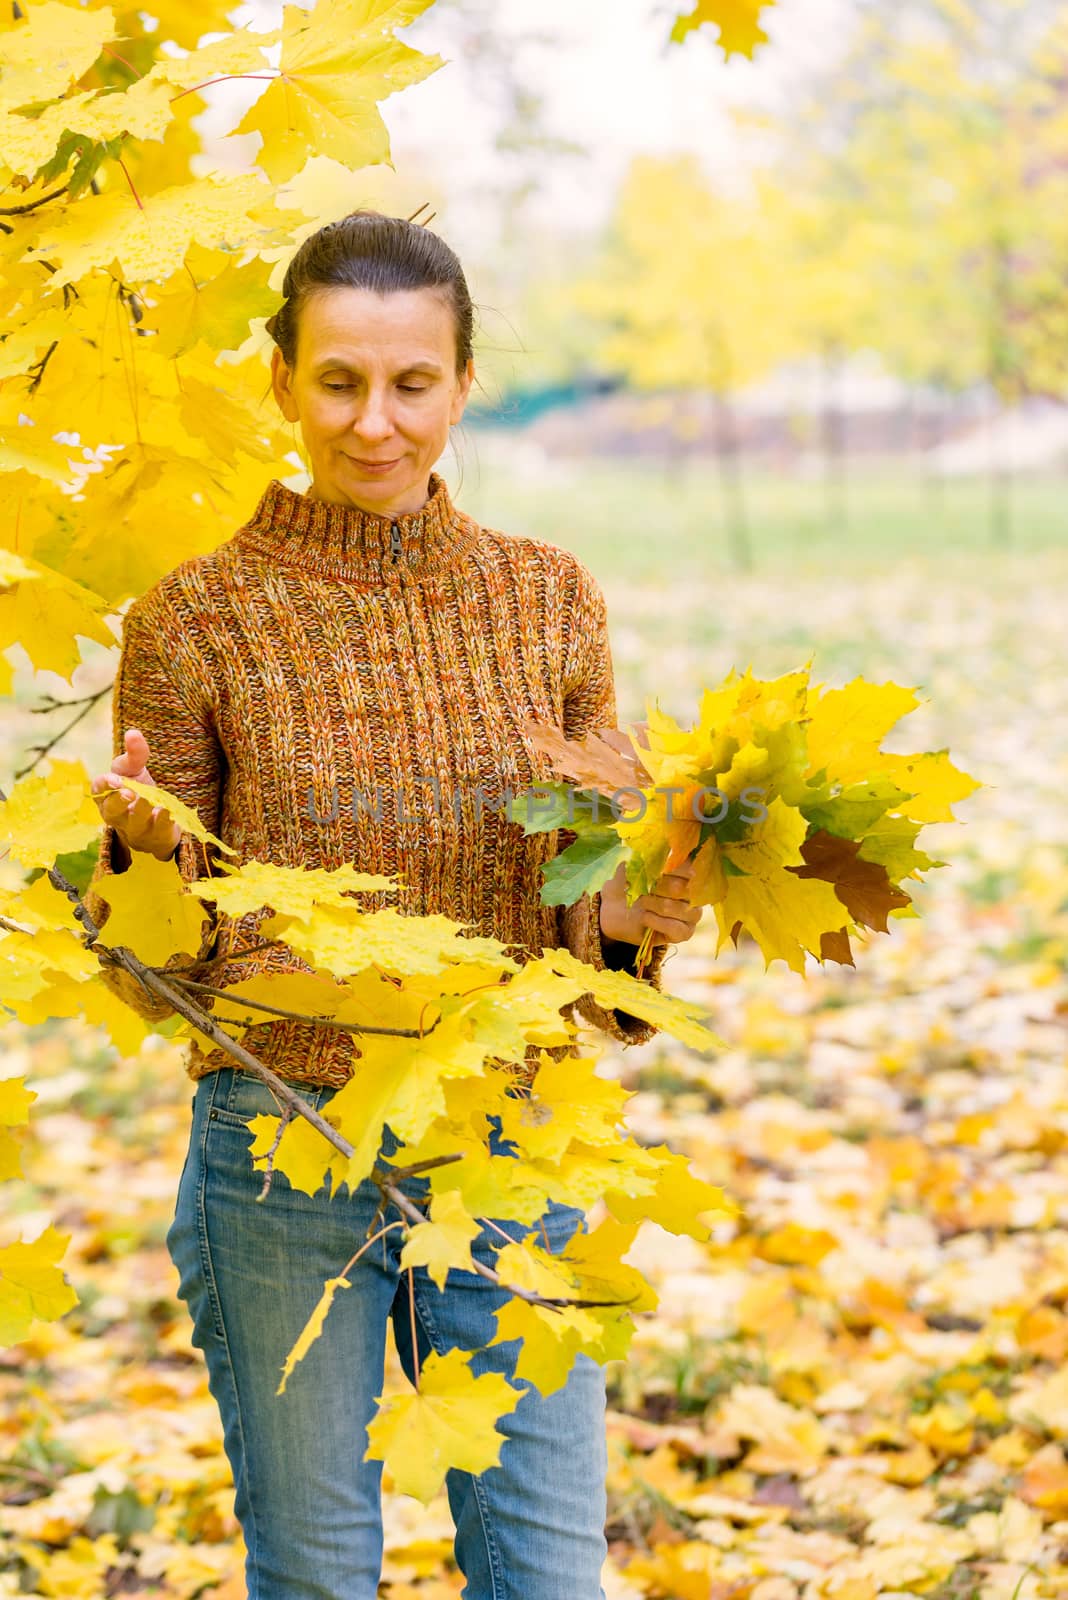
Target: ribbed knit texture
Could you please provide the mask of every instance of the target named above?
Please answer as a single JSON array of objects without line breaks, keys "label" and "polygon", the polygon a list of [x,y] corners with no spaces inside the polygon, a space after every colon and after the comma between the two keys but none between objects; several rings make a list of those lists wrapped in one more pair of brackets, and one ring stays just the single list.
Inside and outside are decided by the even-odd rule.
[{"label": "ribbed knit texture", "polygon": [[[423,510],[394,518],[311,498],[272,479],[250,520],[226,543],[175,568],[127,608],[113,702],[114,751],[122,752],[124,730],[136,726],[148,740],[151,778],[196,810],[203,823],[237,852],[226,860],[334,870],[342,865],[399,877],[400,891],[361,895],[363,909],[389,906],[410,915],[443,914],[507,944],[520,963],[557,945],[594,966],[632,969],[636,946],[600,944],[598,894],[563,909],[540,904],[541,868],[574,836],[565,830],[528,836],[492,805],[551,776],[547,762],[520,729],[525,717],[558,726],[571,738],[617,722],[605,599],[590,571],[564,547],[483,527],[454,507],[443,478],[432,472]],[[282,1020],[250,1028],[241,1043],[292,1082],[342,1085],[360,1052],[352,1035],[304,1021]],[[224,987],[258,973],[310,970],[281,943],[238,961],[229,952],[257,941],[269,907],[235,919],[213,911],[192,977]],[[621,1012],[603,1010],[588,994],[574,1004],[578,1014],[623,1044],[645,1043],[657,1028]],[[150,1022],[173,1014],[126,973],[110,971],[106,981]],[[215,854],[185,833],[176,859],[185,882],[211,873]],[[194,1081],[233,1060],[189,1041],[185,1068]],[[113,828],[105,826],[93,884],[112,871]],[[103,928],[110,908],[89,887],[88,909]],[[646,980],[658,988],[665,947],[657,946]]]}]

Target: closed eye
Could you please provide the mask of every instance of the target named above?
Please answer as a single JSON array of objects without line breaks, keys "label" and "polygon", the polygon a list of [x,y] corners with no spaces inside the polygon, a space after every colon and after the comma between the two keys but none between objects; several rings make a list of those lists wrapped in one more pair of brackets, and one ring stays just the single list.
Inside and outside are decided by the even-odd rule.
[{"label": "closed eye", "polygon": [[[405,392],[418,393],[426,392],[428,385],[409,385],[401,384],[397,387]],[[353,386],[344,384],[325,383],[323,386],[333,392],[342,392]]]}]

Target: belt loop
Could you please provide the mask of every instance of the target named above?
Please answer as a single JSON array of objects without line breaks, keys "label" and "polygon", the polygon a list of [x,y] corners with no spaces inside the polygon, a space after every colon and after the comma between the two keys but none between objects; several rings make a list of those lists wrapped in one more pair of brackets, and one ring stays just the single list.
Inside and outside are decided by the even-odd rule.
[{"label": "belt loop", "polygon": [[226,1068],[218,1068],[212,1074],[212,1081],[209,1092],[207,1114],[210,1120],[215,1117],[217,1104],[223,1102],[225,1097],[220,1088],[220,1081],[224,1072],[230,1070]]}]

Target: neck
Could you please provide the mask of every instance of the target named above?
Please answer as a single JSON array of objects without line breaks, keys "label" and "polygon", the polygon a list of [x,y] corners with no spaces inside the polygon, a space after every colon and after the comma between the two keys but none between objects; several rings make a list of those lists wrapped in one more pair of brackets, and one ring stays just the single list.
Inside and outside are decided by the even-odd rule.
[{"label": "neck", "polygon": [[427,484],[415,486],[396,502],[367,507],[352,497],[346,497],[336,491],[332,492],[313,480],[306,492],[306,498],[322,503],[341,506],[373,516],[396,518],[418,514],[424,508],[431,497],[431,492]]}]

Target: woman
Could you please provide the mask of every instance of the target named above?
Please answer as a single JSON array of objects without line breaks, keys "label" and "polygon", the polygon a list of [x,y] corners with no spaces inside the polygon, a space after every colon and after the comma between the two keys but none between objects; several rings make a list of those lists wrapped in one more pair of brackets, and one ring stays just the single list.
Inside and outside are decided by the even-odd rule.
[{"label": "woman", "polygon": [[[473,378],[473,307],[457,256],[423,225],[357,211],[307,238],[287,268],[282,308],[271,318],[273,392],[286,419],[300,426],[312,484],[302,494],[272,479],[250,521],[216,551],[185,561],[128,608],[113,706],[118,756],[93,785],[105,824],[95,882],[128,866],[132,849],[176,859],[185,881],[210,873],[214,860],[164,812],[122,789],[126,776],[156,782],[182,799],[244,860],[333,869],[345,863],[398,877],[399,890],[363,899],[417,915],[442,913],[513,946],[518,960],[560,944],[598,968],[630,966],[647,924],[658,939],[646,978],[657,986],[666,945],[690,938],[697,920],[682,875],[664,875],[655,893],[627,907],[622,875],[572,908],[540,905],[541,865],[561,848],[558,835],[524,835],[499,806],[504,789],[520,792],[546,773],[521,724],[529,716],[573,735],[616,724],[604,598],[588,570],[563,547],[481,527],[455,507],[434,468],[463,412]],[[168,1242],[220,1410],[244,1536],[250,1600],[372,1600],[381,1569],[380,1462],[362,1459],[383,1376],[387,1320],[410,1379],[430,1351],[486,1346],[505,1295],[475,1274],[451,1271],[441,1292],[420,1268],[400,1279],[401,1229],[391,1229],[351,1271],[356,1294],[339,1295],[328,1326],[280,1397],[278,1372],[323,1289],[369,1229],[380,1199],[370,1179],[349,1196],[303,1195],[277,1175],[266,1204],[249,1157],[246,1118],[279,1108],[262,1081],[192,1041],[186,1067],[196,1084],[190,1144]],[[582,1354],[563,1389],[544,1397],[531,1387],[503,1422],[500,1464],[477,1476],[454,1470],[446,1480],[467,1600],[597,1600],[605,1548],[604,1369]],[[241,1041],[322,1112],[360,1057],[351,1035],[296,1019],[253,1026]],[[284,947],[256,936],[269,907],[241,918],[211,917],[195,971],[223,987],[255,973],[308,970]],[[578,1012],[622,1043],[644,1042],[657,1030],[582,996]],[[537,1230],[555,1252],[585,1223],[580,1209],[552,1203]],[[149,1020],[169,1014],[122,972],[108,979]],[[480,1352],[472,1370],[512,1373],[517,1347],[507,1342]],[[489,1265],[502,1228],[515,1239],[528,1229],[489,1222],[472,1248]],[[508,1155],[497,1119],[488,1148]],[[387,1125],[380,1155],[386,1161],[398,1145]],[[91,893],[91,911],[106,924],[107,905]],[[406,1180],[413,1199],[426,1195],[425,1181]]]}]

